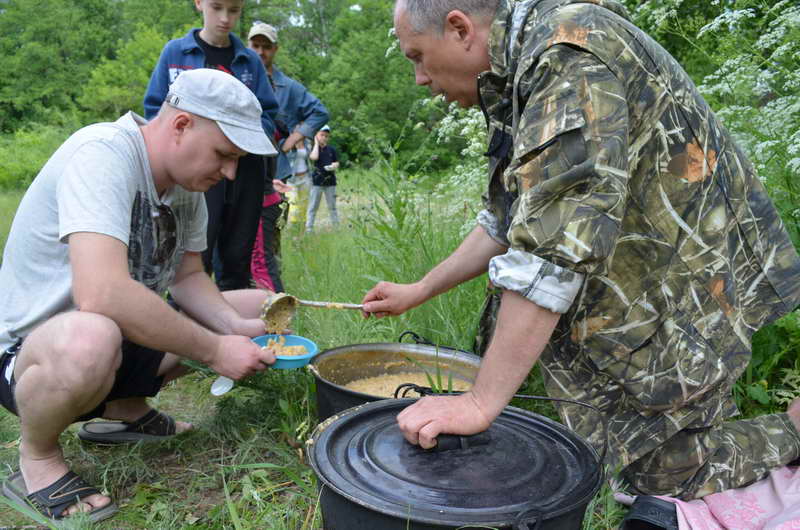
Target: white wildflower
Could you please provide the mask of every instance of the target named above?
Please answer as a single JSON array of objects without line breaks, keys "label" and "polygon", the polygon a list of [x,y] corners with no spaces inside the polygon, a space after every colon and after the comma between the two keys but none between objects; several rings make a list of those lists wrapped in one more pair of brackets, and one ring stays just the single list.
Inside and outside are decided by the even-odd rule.
[{"label": "white wildflower", "polygon": [[754,9],[741,9],[739,10],[727,10],[718,16],[711,22],[700,29],[697,35],[698,38],[706,33],[718,31],[720,28],[724,28],[731,32],[736,32],[741,21],[750,18],[754,18],[756,14]]}]

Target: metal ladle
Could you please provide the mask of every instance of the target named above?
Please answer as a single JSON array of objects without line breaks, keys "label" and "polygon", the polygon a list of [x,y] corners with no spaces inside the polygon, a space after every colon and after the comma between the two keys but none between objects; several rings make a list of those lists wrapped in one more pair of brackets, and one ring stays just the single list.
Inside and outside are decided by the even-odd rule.
[{"label": "metal ladle", "polygon": [[265,323],[265,328],[267,333],[282,333],[289,325],[299,306],[333,309],[342,309],[363,310],[363,304],[313,301],[302,300],[286,293],[273,293],[267,297],[262,306],[261,318]]}]

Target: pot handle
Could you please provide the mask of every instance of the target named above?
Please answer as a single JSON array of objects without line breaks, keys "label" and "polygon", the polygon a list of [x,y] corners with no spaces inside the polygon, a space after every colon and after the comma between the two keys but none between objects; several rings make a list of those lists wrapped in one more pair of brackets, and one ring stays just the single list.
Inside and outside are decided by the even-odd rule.
[{"label": "pot handle", "polygon": [[437,443],[433,448],[423,450],[427,452],[441,452],[453,450],[466,450],[478,446],[488,445],[491,441],[492,437],[489,431],[485,431],[477,434],[466,436],[447,434],[441,434],[437,436]]},{"label": "pot handle", "polygon": [[405,336],[409,336],[413,339],[416,344],[430,345],[435,346],[434,343],[427,339],[410,330],[407,330],[399,335],[397,342],[401,342]]},{"label": "pot handle", "polygon": [[523,399],[549,401],[561,402],[579,405],[591,409],[599,415],[603,429],[603,448],[599,458],[601,470],[604,463],[608,448],[608,425],[601,411],[597,407],[581,401],[564,398],[557,398],[546,396],[536,396],[520,394],[515,394],[514,397]]},{"label": "pot handle", "polygon": [[469,354],[474,355],[471,351],[464,350],[451,346],[444,346],[434,343],[428,339],[410,330],[407,330],[399,335],[397,342],[402,342],[403,338],[407,336],[411,336],[415,344],[425,345],[430,346],[437,348],[446,348],[446,349]]},{"label": "pot handle", "polygon": [[532,507],[519,513],[516,517],[512,527],[513,530],[538,530],[540,527],[544,518],[542,510],[538,507]]}]

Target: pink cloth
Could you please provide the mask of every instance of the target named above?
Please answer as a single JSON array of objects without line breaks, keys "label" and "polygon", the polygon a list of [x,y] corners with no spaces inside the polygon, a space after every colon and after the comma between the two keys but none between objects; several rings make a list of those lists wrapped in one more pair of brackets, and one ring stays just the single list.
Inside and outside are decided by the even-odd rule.
[{"label": "pink cloth", "polygon": [[[266,288],[272,291],[276,290],[268,270],[264,251],[263,224],[263,220],[259,220],[259,224],[253,249],[251,256],[251,275],[256,284],[260,288]],[[264,196],[262,204],[264,208],[271,206],[281,201],[280,193],[275,192]]]},{"label": "pink cloth", "polygon": [[772,471],[769,476],[749,486],[725,491],[687,502],[673,498],[659,496],[660,499],[676,503],[680,530],[800,530],[800,468],[786,466]]},{"label": "pink cloth", "polygon": [[251,275],[258,288],[265,288],[271,291],[275,291],[274,285],[267,269],[263,243],[263,221],[259,219],[259,224],[251,257]]},{"label": "pink cloth", "polygon": [[262,207],[266,207],[271,206],[281,201],[280,192],[279,194],[277,191],[270,194],[264,196],[263,200]]}]

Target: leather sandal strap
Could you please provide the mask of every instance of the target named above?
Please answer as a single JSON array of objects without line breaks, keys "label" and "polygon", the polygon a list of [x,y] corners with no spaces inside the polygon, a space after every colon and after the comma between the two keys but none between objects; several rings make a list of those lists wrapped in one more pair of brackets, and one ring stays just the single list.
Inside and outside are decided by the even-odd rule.
[{"label": "leather sandal strap", "polygon": [[129,432],[133,432],[161,436],[170,436],[176,434],[176,427],[174,419],[168,415],[160,412],[152,408],[149,412],[134,422],[130,423],[125,430]]},{"label": "leather sandal strap", "polygon": [[69,507],[92,495],[100,493],[98,489],[90,485],[74,472],[70,471],[49,486],[27,495],[27,499],[41,512],[51,518],[58,519],[63,518],[63,512]]}]

